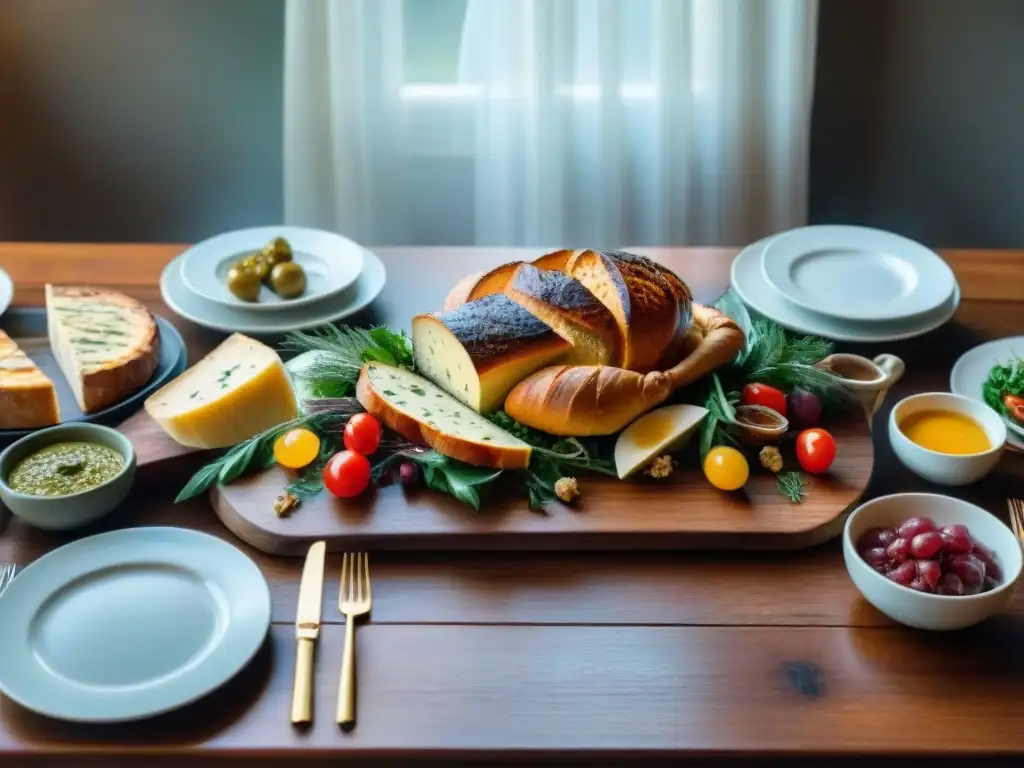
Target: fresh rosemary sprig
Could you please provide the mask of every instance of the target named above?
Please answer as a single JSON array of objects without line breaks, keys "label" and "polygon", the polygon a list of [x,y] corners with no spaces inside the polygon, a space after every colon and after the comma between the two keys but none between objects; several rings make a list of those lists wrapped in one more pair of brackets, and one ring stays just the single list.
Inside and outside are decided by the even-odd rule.
[{"label": "fresh rosemary sprig", "polygon": [[414,366],[411,344],[403,332],[396,333],[383,326],[365,329],[348,326],[327,326],[317,331],[288,333],[282,346],[285,350],[300,353],[313,351],[319,353],[308,367],[297,373],[296,377],[309,383],[312,394],[318,398],[339,398],[351,395],[363,364],[371,360],[410,369]]},{"label": "fresh rosemary sprig", "polygon": [[224,454],[197,471],[176,497],[175,502],[180,502],[199,495],[215,484],[222,486],[251,471],[265,469],[274,464],[273,449],[274,441],[283,433],[296,427],[306,427],[320,435],[327,434],[329,430],[348,418],[348,414],[332,413],[323,413],[296,419],[273,427],[233,447]]},{"label": "fresh rosemary sprig", "polygon": [[792,471],[781,473],[777,478],[777,487],[780,494],[788,498],[793,503],[802,503],[806,493],[806,483],[799,472]]}]

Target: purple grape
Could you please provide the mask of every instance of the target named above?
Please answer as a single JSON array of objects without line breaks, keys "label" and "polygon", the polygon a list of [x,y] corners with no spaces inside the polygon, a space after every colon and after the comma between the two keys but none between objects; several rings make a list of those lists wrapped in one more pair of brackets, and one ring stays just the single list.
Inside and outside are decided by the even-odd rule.
[{"label": "purple grape", "polygon": [[964,586],[962,580],[954,573],[950,572],[943,574],[939,580],[937,588],[937,593],[941,595],[956,596],[960,596],[964,594]]},{"label": "purple grape", "polygon": [[900,538],[911,539],[916,535],[935,531],[937,527],[932,519],[925,517],[911,517],[896,527],[896,533]]},{"label": "purple grape", "polygon": [[822,413],[822,402],[815,394],[799,387],[794,387],[789,394],[787,409],[788,417],[797,425],[807,426],[816,424]]},{"label": "purple grape", "polygon": [[972,542],[967,528],[962,525],[950,525],[942,528],[940,532],[943,544],[942,551],[953,554],[960,553],[968,553],[972,551]]},{"label": "purple grape", "polygon": [[888,564],[889,558],[885,549],[881,547],[875,547],[861,551],[861,556],[867,564],[873,567],[883,566]]},{"label": "purple grape", "polygon": [[898,584],[905,586],[909,586],[916,577],[916,567],[914,563],[908,561],[891,570],[887,575],[888,578]]},{"label": "purple grape", "polygon": [[417,484],[419,477],[419,467],[413,462],[402,462],[399,469],[400,481],[403,486],[411,486]]}]

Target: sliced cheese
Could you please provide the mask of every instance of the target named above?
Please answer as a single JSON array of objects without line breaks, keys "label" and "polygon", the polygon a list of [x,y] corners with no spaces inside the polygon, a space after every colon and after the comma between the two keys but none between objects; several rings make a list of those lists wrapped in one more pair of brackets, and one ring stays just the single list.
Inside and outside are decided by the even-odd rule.
[{"label": "sliced cheese", "polygon": [[568,353],[572,346],[543,322],[503,294],[495,294],[470,302],[453,311],[437,315],[417,315],[412,322],[412,340],[417,369],[427,378],[478,412],[485,413],[499,408],[512,388],[524,378]]},{"label": "sliced cheese", "polygon": [[147,411],[174,440],[183,445],[200,448],[221,448],[235,445],[272,427],[297,417],[297,403],[292,385],[280,359],[273,349],[241,334],[234,334],[196,364],[148,398],[145,405]]},{"label": "sliced cheese", "polygon": [[28,357],[6,333],[0,330],[0,429],[28,429],[54,425],[60,421],[57,396],[52,382]]},{"label": "sliced cheese", "polygon": [[81,286],[58,286],[46,285],[47,322],[51,349],[83,412],[91,413],[118,402],[137,391],[149,381],[156,369],[159,357],[159,336],[154,318],[144,305],[128,296],[118,292]]},{"label": "sliced cheese", "polygon": [[363,366],[357,386],[357,398],[367,411],[415,444],[428,446],[442,454],[474,465],[513,469],[524,468],[530,463],[531,446],[495,425],[424,378],[409,371],[371,361]]}]

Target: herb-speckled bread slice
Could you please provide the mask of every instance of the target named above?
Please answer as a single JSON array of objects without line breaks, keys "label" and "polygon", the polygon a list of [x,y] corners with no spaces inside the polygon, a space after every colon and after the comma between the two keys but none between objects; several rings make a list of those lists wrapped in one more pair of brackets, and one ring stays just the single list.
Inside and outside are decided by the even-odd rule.
[{"label": "herb-speckled bread slice", "polygon": [[4,331],[0,330],[0,429],[29,429],[54,425],[60,421],[57,396],[52,382],[28,357]]},{"label": "herb-speckled bread slice", "polygon": [[159,361],[159,343],[158,328],[152,315],[141,303],[120,292],[81,286],[58,286],[46,285],[47,320],[51,348],[82,410],[87,413],[94,412],[113,404],[136,392],[151,379]]},{"label": "herb-speckled bread slice", "polygon": [[419,375],[403,369],[371,361],[362,367],[356,389],[357,399],[368,412],[376,416],[386,425],[417,445],[429,446],[441,454],[470,464],[501,469],[522,469],[528,466],[532,450],[530,445],[503,430]]}]

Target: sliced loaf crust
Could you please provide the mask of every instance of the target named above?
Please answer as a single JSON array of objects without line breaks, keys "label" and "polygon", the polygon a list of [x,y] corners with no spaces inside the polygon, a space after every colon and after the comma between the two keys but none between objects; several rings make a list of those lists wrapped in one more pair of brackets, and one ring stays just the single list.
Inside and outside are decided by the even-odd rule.
[{"label": "sliced loaf crust", "polygon": [[0,330],[0,429],[29,429],[49,426],[59,423],[60,419],[58,402],[53,383],[28,357],[4,331]]},{"label": "sliced loaf crust", "polygon": [[414,444],[431,447],[440,454],[471,464],[499,469],[522,469],[528,466],[532,450],[530,445],[513,436],[455,399],[424,378],[406,370],[370,361],[362,367],[356,390],[357,399],[365,409]]},{"label": "sliced loaf crust", "polygon": [[623,252],[587,250],[575,255],[567,265],[571,275],[582,283],[610,310],[618,325],[622,341],[622,367],[634,371],[645,372],[657,369],[673,345],[679,343],[682,321],[682,312],[672,288],[667,280],[649,259]]},{"label": "sliced loaf crust", "polygon": [[559,271],[541,269],[530,264],[523,264],[517,270],[505,290],[506,295],[547,325],[573,346],[564,362],[575,365],[619,365],[620,338],[617,324],[610,311],[579,281]]},{"label": "sliced loaf crust", "polygon": [[120,292],[88,287],[46,285],[47,319],[51,348],[82,410],[87,413],[95,412],[115,403],[136,392],[151,379],[159,361],[159,339],[157,325],[151,313],[139,302]]}]

